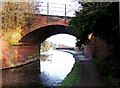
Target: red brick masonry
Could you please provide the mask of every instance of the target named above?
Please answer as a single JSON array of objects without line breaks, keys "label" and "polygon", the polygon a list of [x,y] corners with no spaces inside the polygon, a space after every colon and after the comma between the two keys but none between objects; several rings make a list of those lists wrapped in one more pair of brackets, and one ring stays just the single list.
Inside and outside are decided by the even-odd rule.
[{"label": "red brick masonry", "polygon": [[[9,53],[5,54],[7,53],[3,52],[2,57],[2,69],[13,67],[14,67],[28,63],[37,59],[39,59],[39,47],[34,45],[16,45],[11,47],[11,53],[9,50]],[[10,56],[9,57],[9,58],[6,57]]]}]

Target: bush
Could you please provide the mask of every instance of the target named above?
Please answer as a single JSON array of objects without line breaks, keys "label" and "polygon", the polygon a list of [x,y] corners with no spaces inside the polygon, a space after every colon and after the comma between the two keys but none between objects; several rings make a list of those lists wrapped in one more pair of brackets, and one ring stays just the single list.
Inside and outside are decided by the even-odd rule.
[{"label": "bush", "polygon": [[120,68],[119,70],[120,64],[118,64],[117,60],[116,62],[116,58],[118,58],[119,57],[108,56],[107,58],[99,58],[93,57],[93,61],[92,59],[93,62],[101,73],[106,84],[109,88],[120,88],[120,73],[119,75],[120,70],[119,72]]}]

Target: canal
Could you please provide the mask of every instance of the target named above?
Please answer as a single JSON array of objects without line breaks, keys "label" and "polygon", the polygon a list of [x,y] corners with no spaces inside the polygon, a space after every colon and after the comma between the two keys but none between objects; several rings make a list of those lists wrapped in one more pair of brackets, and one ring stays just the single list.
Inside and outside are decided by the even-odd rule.
[{"label": "canal", "polygon": [[50,51],[42,52],[41,51],[40,62],[39,64],[39,60],[33,62],[24,66],[17,68],[10,69],[4,70],[2,72],[2,86],[43,86],[41,87],[48,86],[57,86],[57,84],[58,84],[64,80],[64,79],[71,70],[75,62],[75,61],[72,54],[69,53],[56,50],[48,50]]}]

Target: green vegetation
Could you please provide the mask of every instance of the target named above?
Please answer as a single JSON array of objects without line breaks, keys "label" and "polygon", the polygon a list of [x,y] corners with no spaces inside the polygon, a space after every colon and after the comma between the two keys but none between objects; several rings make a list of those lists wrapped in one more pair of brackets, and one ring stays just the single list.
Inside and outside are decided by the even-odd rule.
[{"label": "green vegetation", "polygon": [[75,35],[79,38],[80,38],[81,42],[78,43],[79,45],[84,44],[87,40],[88,42],[88,35],[92,33],[93,33],[93,36],[101,38],[106,40],[107,43],[111,44],[115,44],[119,37],[118,31],[119,25],[119,3],[117,2],[89,2],[83,3],[79,2],[82,4],[83,8],[83,9],[78,12],[76,12],[76,17],[71,20],[69,24],[71,29],[72,29]]},{"label": "green vegetation", "polygon": [[40,60],[42,61],[46,60],[49,56],[50,55],[40,55]]},{"label": "green vegetation", "polygon": [[80,63],[81,62],[75,62],[74,66],[71,71],[63,81],[63,82],[58,85],[59,86],[65,87],[66,86],[74,86],[77,81],[80,80],[81,76],[82,66]]},{"label": "green vegetation", "polygon": [[70,27],[73,31],[75,35],[79,38],[80,41],[77,42],[76,45],[77,46],[81,47],[82,44],[87,44],[88,41],[91,42],[88,38],[88,35],[92,33],[95,38],[99,38],[103,40],[110,46],[111,46],[109,52],[110,53],[107,57],[103,58],[98,57],[94,52],[94,61],[97,65],[98,69],[100,69],[100,72],[104,75],[102,76],[107,78],[109,82],[109,86],[112,87],[116,88],[120,87],[120,59],[119,61],[120,57],[119,51],[120,49],[120,44],[119,27],[119,2],[85,2],[78,2],[83,5],[83,9],[78,12],[76,12],[76,17],[71,20],[70,23]]},{"label": "green vegetation", "polygon": [[117,65],[118,67],[118,64],[114,64],[113,62],[110,62],[111,57],[103,58],[95,58],[95,56],[92,60],[92,61],[101,73],[102,77],[103,80],[107,87],[108,88],[120,88],[120,83],[118,75],[114,75],[113,77],[113,73],[114,74],[117,72],[112,72],[112,70],[120,71],[119,70],[118,68],[120,67],[114,68],[114,65]]},{"label": "green vegetation", "polygon": [[2,35],[5,40],[9,45],[16,44],[18,43],[18,41],[21,37],[23,31],[22,30],[28,31],[30,28],[32,24],[33,12],[33,5],[31,3],[27,2],[2,2],[2,33],[3,33]]},{"label": "green vegetation", "polygon": [[46,51],[50,49],[53,45],[52,43],[47,41],[43,41],[41,44],[40,50],[42,51]]},{"label": "green vegetation", "polygon": [[52,42],[47,41],[43,41],[40,46],[40,50],[42,51],[46,51],[50,49],[50,48],[55,49],[56,49],[57,45],[52,43]]}]

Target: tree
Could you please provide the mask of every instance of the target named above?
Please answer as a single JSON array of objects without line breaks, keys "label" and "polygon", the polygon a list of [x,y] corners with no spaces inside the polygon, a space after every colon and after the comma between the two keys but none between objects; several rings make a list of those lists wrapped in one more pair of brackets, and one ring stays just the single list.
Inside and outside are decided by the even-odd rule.
[{"label": "tree", "polygon": [[25,30],[25,27],[31,28],[30,27],[32,23],[33,12],[32,14],[33,10],[33,5],[31,3],[27,2],[2,2],[2,29],[3,35],[5,39],[8,43],[9,44],[16,44],[20,38],[22,33],[22,30]]},{"label": "tree", "polygon": [[[105,40],[108,45],[112,45],[113,49],[112,47],[111,55],[106,58],[104,58],[101,60],[99,61],[98,59],[98,63],[102,65],[98,66],[101,68],[104,73],[102,74],[108,75],[106,76],[110,77],[111,83],[118,86],[119,84],[119,79],[116,78],[119,78],[120,77],[119,73],[120,69],[119,70],[120,65],[119,61],[120,56],[119,52],[120,48],[119,46],[120,42],[119,33],[119,2],[87,2],[83,3],[79,2],[82,4],[83,8],[83,9],[76,13],[76,17],[71,20],[70,22],[70,26],[76,35],[79,36],[81,44],[85,43],[88,39],[88,35],[92,33],[96,37],[98,37],[104,40]],[[117,79],[116,80],[113,79],[115,78]]]},{"label": "tree", "polygon": [[45,41],[41,43],[41,48],[40,46],[41,51],[45,51],[49,50],[52,46],[52,43],[48,42],[49,41]]}]

